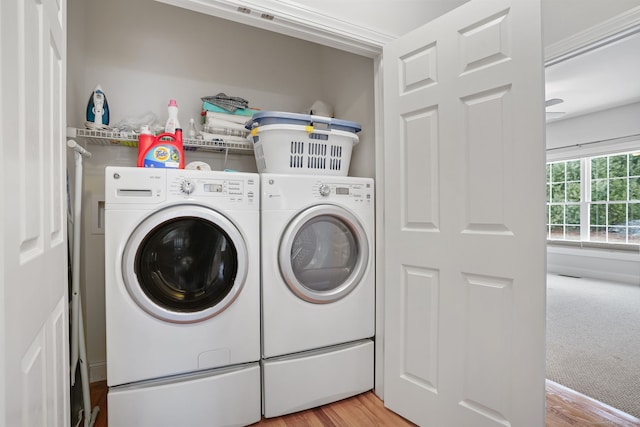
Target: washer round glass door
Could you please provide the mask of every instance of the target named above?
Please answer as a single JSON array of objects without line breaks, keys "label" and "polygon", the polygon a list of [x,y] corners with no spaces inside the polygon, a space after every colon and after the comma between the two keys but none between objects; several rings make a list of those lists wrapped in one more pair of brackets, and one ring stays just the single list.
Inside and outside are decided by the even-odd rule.
[{"label": "washer round glass door", "polygon": [[224,310],[237,298],[246,280],[248,265],[248,254],[244,238],[232,222],[217,212],[198,205],[179,205],[157,211],[140,223],[127,241],[122,261],[123,277],[126,288],[133,299],[143,310],[162,320],[179,323],[191,323],[211,318]]},{"label": "washer round glass door", "polygon": [[369,257],[369,247],[366,233],[357,218],[345,209],[332,205],[319,205],[310,208],[297,215],[289,224],[282,237],[279,250],[279,262],[281,274],[290,289],[299,297],[306,301],[314,303],[328,303],[341,299],[357,287],[367,268]]}]

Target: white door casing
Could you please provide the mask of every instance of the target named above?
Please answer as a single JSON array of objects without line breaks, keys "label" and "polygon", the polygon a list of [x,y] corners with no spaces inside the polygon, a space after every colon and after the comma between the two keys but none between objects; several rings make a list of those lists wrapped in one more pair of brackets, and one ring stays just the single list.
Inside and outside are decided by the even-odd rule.
[{"label": "white door casing", "polygon": [[384,240],[385,298],[384,389],[385,405],[421,426],[543,426],[545,418],[544,352],[545,282],[545,195],[543,89],[540,1],[473,0],[385,47],[383,56],[384,92]]},{"label": "white door casing", "polygon": [[2,143],[0,238],[1,242],[0,319],[0,368],[0,426],[52,426],[67,427],[70,423],[69,394],[68,291],[67,268],[65,181],[66,63],[66,0],[3,0],[0,6],[0,54],[2,65],[0,73],[0,139]]}]

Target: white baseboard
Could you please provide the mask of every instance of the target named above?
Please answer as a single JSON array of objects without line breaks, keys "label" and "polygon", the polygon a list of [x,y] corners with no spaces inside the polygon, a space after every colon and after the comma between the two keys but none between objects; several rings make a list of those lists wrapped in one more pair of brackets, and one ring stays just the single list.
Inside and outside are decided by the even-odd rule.
[{"label": "white baseboard", "polygon": [[107,366],[106,361],[101,361],[99,362],[94,362],[89,365],[89,383],[106,380],[107,376]]},{"label": "white baseboard", "polygon": [[640,285],[640,258],[636,252],[612,251],[598,249],[547,246],[547,272],[551,273],[604,280]]}]

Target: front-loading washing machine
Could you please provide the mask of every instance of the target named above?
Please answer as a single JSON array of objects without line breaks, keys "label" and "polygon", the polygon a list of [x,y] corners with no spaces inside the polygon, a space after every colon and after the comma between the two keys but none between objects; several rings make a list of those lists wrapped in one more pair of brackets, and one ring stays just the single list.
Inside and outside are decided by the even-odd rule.
[{"label": "front-loading washing machine", "polygon": [[374,214],[374,181],[369,178],[309,175],[261,174],[262,319],[263,409],[265,417],[278,416],[331,402],[372,389],[374,373],[373,362],[374,355],[372,338],[375,332]]},{"label": "front-loading washing machine", "polygon": [[260,347],[259,178],[258,174],[151,168],[107,167],[105,171],[105,285],[109,426],[244,425],[259,421],[261,412]]}]

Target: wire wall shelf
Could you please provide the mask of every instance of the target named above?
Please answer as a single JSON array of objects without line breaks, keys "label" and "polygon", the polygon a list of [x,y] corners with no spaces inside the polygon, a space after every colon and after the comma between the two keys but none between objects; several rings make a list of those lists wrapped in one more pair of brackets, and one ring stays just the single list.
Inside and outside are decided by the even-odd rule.
[{"label": "wire wall shelf", "polygon": [[[137,147],[138,143],[138,136],[134,133],[76,128],[67,128],[67,137],[82,140],[92,144],[103,145],[111,145],[131,147]],[[204,151],[243,154],[249,154],[253,155],[253,144],[248,140],[245,142],[220,138],[220,139],[183,138],[183,146],[185,151]]]}]

